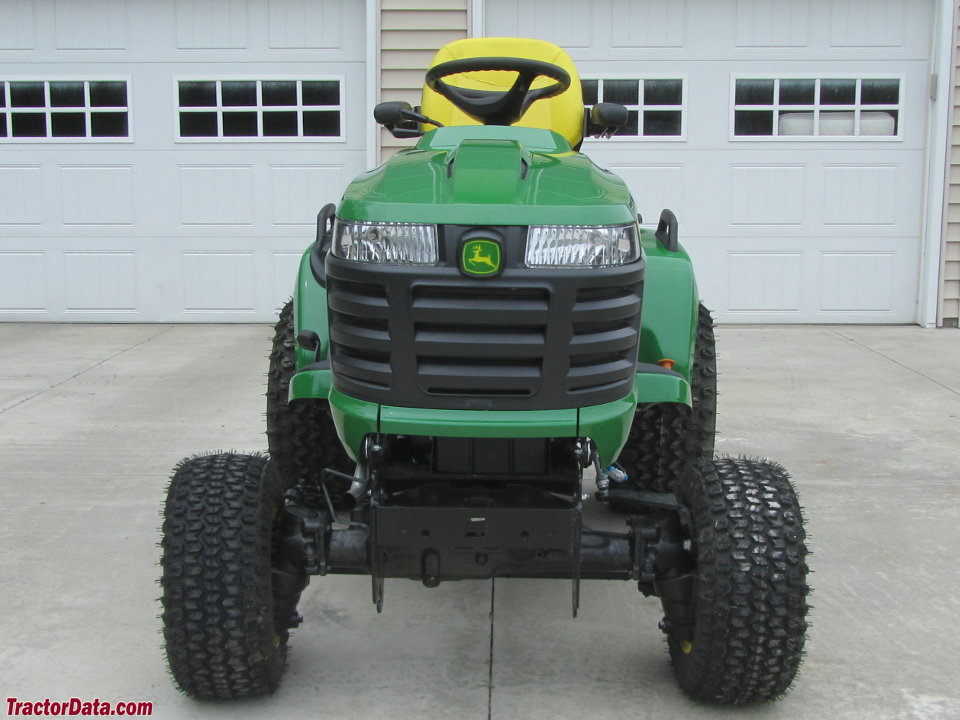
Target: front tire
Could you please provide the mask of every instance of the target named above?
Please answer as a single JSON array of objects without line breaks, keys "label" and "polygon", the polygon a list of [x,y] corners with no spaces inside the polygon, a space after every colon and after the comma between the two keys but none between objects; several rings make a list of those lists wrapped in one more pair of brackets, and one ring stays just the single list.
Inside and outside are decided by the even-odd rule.
[{"label": "front tire", "polygon": [[697,334],[694,347],[691,383],[692,408],[680,404],[652,403],[639,405],[627,440],[619,459],[629,476],[631,485],[639,489],[671,493],[675,479],[690,465],[713,458],[715,444],[717,399],[717,376],[714,325],[710,311],[700,302],[698,306]]},{"label": "front tire", "polygon": [[681,688],[695,700],[721,704],[744,704],[777,699],[788,691],[800,666],[805,641],[808,588],[805,537],[800,506],[786,471],[772,462],[728,458],[702,464],[682,477],[677,489],[682,501],[691,509],[695,531],[696,570],[690,602],[693,626],[667,636],[675,675]]},{"label": "front tire", "polygon": [[275,518],[282,502],[283,488],[279,477],[265,457],[227,453],[189,458],[177,466],[168,489],[162,533],[162,622],[168,662],[176,686],[195,699],[238,699],[270,694],[277,688],[285,665],[288,636],[287,628],[275,628],[271,562]]},{"label": "front tire", "polygon": [[326,402],[321,400],[303,399],[290,403],[288,397],[290,383],[296,371],[296,350],[294,334],[294,318],[292,301],[288,301],[282,308],[276,325],[269,362],[266,412],[268,445],[270,456],[276,463],[281,476],[293,482],[302,479],[315,486],[319,485],[324,468],[329,467],[348,474],[353,472],[355,465],[341,445]]}]

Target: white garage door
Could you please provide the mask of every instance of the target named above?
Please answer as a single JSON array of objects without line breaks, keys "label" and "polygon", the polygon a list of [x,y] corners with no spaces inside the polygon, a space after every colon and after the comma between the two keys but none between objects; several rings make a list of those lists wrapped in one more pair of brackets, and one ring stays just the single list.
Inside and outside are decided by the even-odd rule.
[{"label": "white garage door", "polygon": [[569,50],[587,84],[588,99],[625,103],[632,111],[627,135],[610,140],[585,142],[584,151],[629,182],[646,223],[655,223],[662,208],[671,207],[679,217],[681,241],[694,257],[702,296],[721,321],[736,322],[913,322],[916,315],[933,2],[916,0],[621,0],[485,0],[485,30],[488,35],[528,35],[553,41]]},{"label": "white garage door", "polygon": [[344,185],[365,166],[364,3],[347,0],[20,0],[0,5],[0,319],[163,321],[267,320],[292,291],[299,255],[313,238],[316,213],[324,203],[338,200]]}]

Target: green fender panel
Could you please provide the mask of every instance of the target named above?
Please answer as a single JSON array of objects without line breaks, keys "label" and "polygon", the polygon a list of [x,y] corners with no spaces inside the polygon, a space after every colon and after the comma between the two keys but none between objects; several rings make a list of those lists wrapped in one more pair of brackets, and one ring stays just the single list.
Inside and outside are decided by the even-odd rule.
[{"label": "green fender panel", "polygon": [[[644,285],[640,346],[638,358],[640,362],[656,363],[663,359],[672,359],[675,363],[674,369],[690,382],[697,323],[699,298],[691,260],[682,247],[676,252],[667,251],[651,232],[642,230],[641,237],[647,263]],[[640,403],[660,401],[649,399],[642,393],[637,396]]]},{"label": "green fender panel", "polygon": [[[302,368],[319,360],[326,359],[329,348],[329,338],[326,290],[316,281],[311,268],[309,256],[315,244],[311,244],[301,258],[294,297],[294,310],[295,338],[302,329],[310,329],[317,333],[320,339],[320,346],[316,354],[297,345],[296,350],[297,369]],[[315,394],[294,395],[292,383],[290,399],[297,397],[321,397]],[[327,397],[325,392],[322,397]]]},{"label": "green fender panel", "polygon": [[328,369],[310,370],[297,373],[291,380],[288,398],[289,400],[300,399],[328,399],[332,386],[332,372]]}]

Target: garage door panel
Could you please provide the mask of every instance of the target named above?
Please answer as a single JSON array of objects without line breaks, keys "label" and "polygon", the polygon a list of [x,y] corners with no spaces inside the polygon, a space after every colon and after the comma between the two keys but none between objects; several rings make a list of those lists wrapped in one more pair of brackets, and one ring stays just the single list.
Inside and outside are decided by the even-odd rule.
[{"label": "garage door panel", "polygon": [[200,252],[184,251],[181,257],[183,272],[183,310],[187,313],[254,313],[257,308],[257,287],[258,275],[255,271],[254,252],[218,252],[209,250]]},{"label": "garage door panel", "polygon": [[226,225],[249,226],[253,224],[254,214],[254,178],[253,167],[249,165],[225,165],[219,166],[197,165],[187,165],[178,167],[179,207],[180,224],[184,226],[201,225]]},{"label": "garage door panel", "polygon": [[134,251],[112,252],[95,252],[84,251],[63,253],[65,283],[64,287],[65,313],[136,313],[140,306],[138,295],[139,282],[136,258]]},{"label": "garage door panel", "polygon": [[855,225],[860,227],[873,225],[897,226],[898,165],[829,165],[824,168],[824,183],[823,224],[829,226],[840,226]]},{"label": "garage door panel", "polygon": [[249,44],[248,30],[250,9],[248,0],[176,0],[175,8],[176,26],[176,48],[181,49],[246,49]]},{"label": "garage door panel", "polygon": [[356,13],[342,12],[340,0],[269,0],[269,46],[273,49],[342,49],[349,40],[363,32],[362,24],[355,21],[359,19]]},{"label": "garage door panel", "polygon": [[809,0],[781,0],[775,4],[765,0],[737,0],[735,10],[735,43],[737,48],[772,48],[807,47],[810,42],[811,9]]},{"label": "garage door panel", "polygon": [[273,165],[270,169],[271,224],[275,226],[299,226],[310,227],[315,225],[317,213],[326,202],[337,202],[348,179],[345,176],[343,165]]},{"label": "garage door panel", "polygon": [[611,49],[660,48],[681,48],[687,45],[687,0],[647,0],[643,3],[632,0],[612,0],[609,4],[609,38]]},{"label": "garage door panel", "polygon": [[729,166],[728,183],[724,186],[728,189],[729,201],[728,212],[729,224],[735,232],[742,226],[754,226],[759,225],[802,226],[804,219],[805,197],[804,189],[806,168],[801,165],[733,165]]},{"label": "garage door panel", "polygon": [[4,198],[0,205],[0,226],[43,225],[46,219],[44,197],[44,168],[40,165],[0,164],[0,197]]},{"label": "garage door panel", "polygon": [[[729,312],[762,312],[799,313],[803,303],[803,289],[805,281],[804,266],[804,254],[798,251],[790,252],[729,252],[727,256],[728,272],[728,290],[729,296],[727,308]],[[709,293],[709,288],[703,289]]]},{"label": "garage door panel", "polygon": [[835,0],[831,3],[830,14],[830,46],[838,48],[903,48],[908,42],[910,31],[916,25],[908,21],[907,5],[901,0],[844,0],[840,3]]},{"label": "garage door panel", "polygon": [[890,313],[894,308],[896,298],[894,294],[898,255],[894,252],[865,251],[861,252],[822,252],[820,256],[820,310],[827,312],[854,312],[861,311]]},{"label": "garage door panel", "polygon": [[101,226],[129,226],[135,223],[135,184],[134,169],[132,165],[64,165],[59,165],[60,196],[59,201],[62,210],[62,225]]},{"label": "garage door panel", "polygon": [[34,0],[14,0],[0,3],[0,47],[12,50],[34,50],[37,35],[36,31],[37,21],[36,15],[37,11]]},{"label": "garage door panel", "polygon": [[526,37],[547,40],[574,52],[578,49],[588,49],[601,26],[606,25],[603,17],[605,9],[609,13],[609,2],[604,1],[588,6],[577,0],[528,0],[524,3],[511,0],[485,0],[485,14],[487,18],[486,36]]},{"label": "garage door panel", "polygon": [[8,251],[0,250],[0,318],[10,313],[23,313],[34,314],[48,311],[50,302],[47,293],[47,253],[39,251]]}]

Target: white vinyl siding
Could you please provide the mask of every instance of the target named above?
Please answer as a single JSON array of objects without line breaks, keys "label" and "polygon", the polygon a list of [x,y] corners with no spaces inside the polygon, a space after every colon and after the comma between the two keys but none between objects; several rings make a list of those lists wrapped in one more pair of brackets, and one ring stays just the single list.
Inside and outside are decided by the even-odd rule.
[{"label": "white vinyl siding", "polygon": [[[468,0],[380,0],[380,42],[381,48],[380,101],[405,101],[414,106],[420,105],[424,75],[434,55],[444,44],[468,37]],[[382,127],[379,135],[381,160],[385,160],[399,149],[415,144],[415,140],[401,140],[395,138]]]},{"label": "white vinyl siding", "polygon": [[944,236],[940,272],[940,304],[938,318],[940,324],[956,327],[960,324],[960,26],[955,33],[952,113],[951,122],[951,139],[949,145],[949,151]]}]

